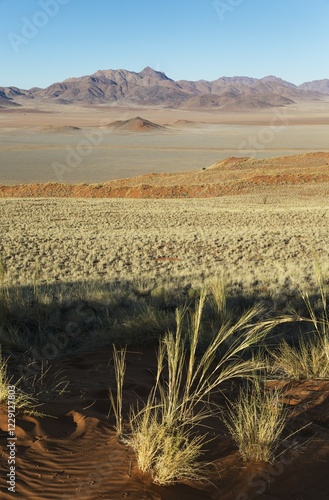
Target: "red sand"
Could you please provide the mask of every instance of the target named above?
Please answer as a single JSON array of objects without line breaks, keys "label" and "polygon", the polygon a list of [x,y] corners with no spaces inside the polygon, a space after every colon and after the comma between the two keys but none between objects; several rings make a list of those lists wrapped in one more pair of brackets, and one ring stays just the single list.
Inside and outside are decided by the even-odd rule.
[{"label": "red sand", "polygon": [[[205,460],[213,462],[209,483],[186,482],[166,487],[155,486],[148,475],[142,475],[137,468],[134,452],[118,442],[113,431],[113,416],[107,418],[109,407],[108,388],[114,386],[113,374],[108,364],[112,354],[112,348],[102,348],[93,353],[55,360],[53,368],[62,367],[70,384],[66,396],[42,407],[45,417],[31,417],[19,415],[16,422],[17,447],[16,452],[17,487],[15,496],[6,492],[7,450],[7,417],[5,413],[0,414],[1,474],[1,498],[5,500],[15,498],[27,500],[52,500],[81,498],[87,500],[101,499],[113,500],[127,498],[134,500],[158,499],[173,500],[191,499],[245,500],[257,498],[276,500],[324,500],[329,498],[329,381],[312,381],[301,383],[271,382],[285,388],[285,401],[293,410],[293,417],[288,426],[288,434],[311,421],[311,425],[289,440],[290,445],[295,438],[299,444],[299,448],[286,451],[274,464],[243,464],[237,450],[222,423],[215,418],[210,422],[215,440],[208,444]],[[145,398],[152,386],[156,360],[154,347],[140,349],[136,348],[127,354],[127,371],[124,388],[124,412],[128,412],[130,404],[136,404],[137,396]],[[221,387],[228,396],[232,396],[231,384]],[[218,396],[218,402],[224,401]]]}]

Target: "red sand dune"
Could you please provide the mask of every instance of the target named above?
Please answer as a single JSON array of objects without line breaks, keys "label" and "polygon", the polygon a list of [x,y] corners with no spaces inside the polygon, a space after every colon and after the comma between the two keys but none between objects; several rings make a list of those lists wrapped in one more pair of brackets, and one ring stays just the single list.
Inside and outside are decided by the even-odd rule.
[{"label": "red sand dune", "polygon": [[152,132],[157,131],[166,130],[166,127],[157,124],[138,116],[127,120],[119,120],[108,124],[107,127],[117,131],[143,132]]},{"label": "red sand dune", "polygon": [[179,198],[192,197],[207,198],[216,196],[231,195],[253,192],[261,192],[266,188],[272,188],[286,186],[295,186],[309,184],[323,184],[329,182],[329,153],[320,152],[291,156],[277,157],[268,159],[240,158],[229,158],[221,161],[205,169],[178,173],[148,174],[128,179],[122,179],[96,184],[71,184],[51,183],[9,186],[0,184],[0,197],[71,197],[94,198],[114,198],[118,197],[135,198]]}]

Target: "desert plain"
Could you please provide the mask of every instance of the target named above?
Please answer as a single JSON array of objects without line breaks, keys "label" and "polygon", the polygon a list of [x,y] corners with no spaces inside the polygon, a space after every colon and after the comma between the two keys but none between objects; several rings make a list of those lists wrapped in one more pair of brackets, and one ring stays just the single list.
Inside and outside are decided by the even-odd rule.
[{"label": "desert plain", "polygon": [[[247,500],[261,497],[273,500],[324,500],[328,498],[329,422],[329,387],[328,376],[295,377],[280,368],[272,370],[271,350],[279,346],[279,339],[295,339],[304,333],[308,313],[306,293],[328,336],[327,292],[329,265],[329,142],[329,103],[303,102],[291,106],[243,111],[179,110],[155,107],[72,106],[49,104],[0,111],[0,273],[1,305],[0,343],[9,374],[36,401],[36,413],[18,412],[16,419],[17,498],[42,500],[71,499],[196,499]],[[280,401],[289,416],[271,461],[243,461],[237,446],[220,417],[214,414],[206,421],[211,441],[205,443],[199,464],[207,463],[209,475],[202,482],[185,476],[166,485],[154,481],[154,471],[141,472],[134,450],[115,434],[116,421],[108,391],[116,389],[112,344],[128,348],[126,358],[127,368],[123,388],[124,433],[129,434],[129,407],[144,403],[153,387],[157,364],[157,342],[176,327],[175,309],[187,307],[193,318],[202,287],[208,287],[201,342],[209,340],[220,325],[236,321],[247,307],[261,303],[263,308],[256,318],[259,322],[294,313],[293,321],[274,326],[275,335],[265,342],[269,366],[261,372],[266,387],[281,389]],[[213,402],[222,407],[237,396],[242,382],[227,379],[213,394]],[[7,414],[3,411],[0,418],[1,470],[7,471]],[[3,472],[1,476],[2,499],[11,499]],[[214,292],[225,282],[225,300]],[[197,427],[202,436],[208,431]],[[206,346],[201,343],[199,357]]]},{"label": "desert plain", "polygon": [[[323,102],[297,103],[292,106],[241,111],[201,110],[181,110],[161,108],[142,108],[137,106],[117,107],[101,105],[85,108],[72,105],[49,104],[39,105],[37,110],[30,105],[21,109],[7,109],[0,113],[1,142],[0,147],[0,183],[8,184],[56,182],[73,183],[97,183],[120,178],[128,178],[148,173],[175,172],[202,169],[226,157],[247,156],[262,158],[328,150],[329,119],[328,114],[329,103]],[[138,116],[160,127],[149,127],[134,121]],[[115,126],[115,122],[132,122],[131,127],[121,128]]]}]

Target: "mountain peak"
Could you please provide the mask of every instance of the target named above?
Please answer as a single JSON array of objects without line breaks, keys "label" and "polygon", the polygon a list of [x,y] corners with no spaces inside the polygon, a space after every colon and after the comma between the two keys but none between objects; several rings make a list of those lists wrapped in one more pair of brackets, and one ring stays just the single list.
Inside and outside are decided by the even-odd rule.
[{"label": "mountain peak", "polygon": [[154,69],[149,66],[145,67],[140,73],[139,71],[139,74],[144,75],[153,75],[157,73]]},{"label": "mountain peak", "polygon": [[157,78],[155,79],[162,80],[170,80],[164,72],[157,71],[148,66],[138,73],[144,78],[147,77]]}]

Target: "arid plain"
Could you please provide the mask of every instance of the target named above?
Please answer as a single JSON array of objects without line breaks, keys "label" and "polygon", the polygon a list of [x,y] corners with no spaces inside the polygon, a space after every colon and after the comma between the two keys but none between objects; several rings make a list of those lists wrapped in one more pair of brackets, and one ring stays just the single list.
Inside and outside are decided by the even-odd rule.
[{"label": "arid plain", "polygon": [[[329,455],[329,395],[328,376],[294,377],[273,363],[272,350],[281,338],[292,339],[303,333],[309,311],[300,293],[307,292],[322,325],[328,330],[327,292],[329,265],[329,141],[329,103],[303,103],[290,106],[251,111],[179,110],[160,108],[46,105],[15,110],[0,110],[0,262],[1,316],[0,341],[10,374],[23,376],[23,389],[35,398],[43,415],[21,411],[17,419],[17,498],[41,500],[73,499],[196,499],[247,500],[262,497],[271,500],[328,499],[327,475]],[[260,371],[266,384],[281,390],[280,400],[287,413],[286,425],[271,461],[242,461],[240,452],[223,421],[215,413],[206,420],[210,433],[200,459],[200,468],[207,466],[209,474],[203,482],[186,475],[168,485],[156,483],[153,468],[142,474],[134,452],[115,432],[116,419],[107,393],[116,386],[112,347],[128,345],[126,378],[123,387],[124,434],[129,434],[129,409],[145,401],[153,387],[157,364],[157,340],[176,328],[175,309],[189,307],[188,329],[192,323],[202,287],[209,289],[201,329],[200,357],[218,325],[232,325],[247,307],[260,302],[263,308],[254,319],[260,323],[290,314],[290,327],[278,320],[274,336],[264,343],[268,365]],[[224,408],[228,399],[238,396],[241,384],[226,379],[214,393],[212,402]],[[2,461],[6,468],[6,414],[0,416]],[[217,280],[225,280],[227,291],[221,290]],[[204,428],[194,427],[192,432],[205,433]],[[321,272],[323,291],[317,289]],[[1,474],[1,486],[6,490],[5,477]],[[4,500],[12,497],[4,491]]]},{"label": "arid plain", "polygon": [[[0,184],[35,183],[39,182],[94,183],[156,172],[175,172],[205,168],[222,159],[234,156],[252,156],[259,158],[328,150],[329,120],[329,103],[303,102],[291,106],[241,111],[199,110],[178,110],[162,108],[144,108],[133,106],[120,108],[101,106],[84,108],[72,105],[68,106],[49,104],[39,105],[37,112],[32,106],[21,109],[11,109],[0,112]],[[117,130],[108,124],[115,122],[132,120],[138,116],[162,127],[158,129],[137,128],[133,130]],[[67,168],[58,169],[58,164]]]}]

